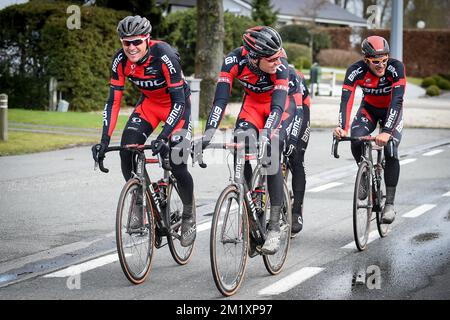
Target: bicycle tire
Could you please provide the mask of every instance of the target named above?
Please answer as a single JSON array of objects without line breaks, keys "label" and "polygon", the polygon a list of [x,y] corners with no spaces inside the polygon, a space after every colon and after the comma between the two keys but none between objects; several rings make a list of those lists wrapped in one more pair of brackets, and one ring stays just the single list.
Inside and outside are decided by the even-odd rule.
[{"label": "bicycle tire", "polygon": [[[235,225],[230,215],[230,211],[234,200],[234,205],[238,207],[239,195],[236,185],[228,185],[222,192],[217,201],[214,212],[211,229],[210,238],[210,259],[213,278],[217,288],[223,296],[230,296],[236,293],[242,283],[244,276],[247,264],[249,245],[249,228],[247,212],[247,208],[244,201],[242,207],[242,213],[237,212],[237,217]],[[234,265],[234,274],[225,269],[229,263],[226,256],[227,251],[231,252],[233,248],[233,240],[235,249],[241,240],[242,244],[240,250],[235,250],[239,255],[239,260]],[[233,230],[236,234],[235,238],[231,237],[223,238],[225,232]],[[225,212],[222,209],[226,203]],[[223,248],[224,253],[220,252]],[[223,218],[222,213],[225,213]]]},{"label": "bicycle tire", "polygon": [[[128,224],[129,214],[134,207],[136,199],[132,192],[139,192],[141,185],[138,179],[130,179],[125,185],[122,190],[119,198],[116,215],[116,242],[119,259],[121,267],[127,279],[134,284],[141,284],[146,280],[150,272],[155,249],[154,247],[155,235],[153,209],[148,193],[146,193],[146,206],[144,224],[141,232],[128,233]],[[147,247],[143,250],[139,250],[128,252],[128,248],[133,248],[138,242],[147,243]],[[142,266],[135,268],[132,260],[133,256],[139,256]],[[128,235],[126,240],[131,240],[130,244],[124,240],[123,230]],[[127,202],[130,202],[128,210],[124,210]],[[146,256],[142,259],[141,254]],[[143,237],[146,236],[147,240]]]},{"label": "bicycle tire", "polygon": [[[354,238],[356,246],[359,251],[363,251],[367,249],[367,245],[371,219],[372,213],[372,185],[370,169],[368,163],[364,161],[362,161],[359,166],[356,177],[355,184],[353,204],[353,226]],[[365,171],[367,174],[366,188],[367,192],[365,199],[361,200],[360,197],[360,185],[363,181],[362,180],[362,176]]]},{"label": "bicycle tire", "polygon": [[[188,263],[192,255],[194,246],[195,244],[195,240],[190,246],[186,247],[181,246],[180,240],[181,238],[181,226],[183,205],[180,198],[178,188],[176,187],[171,179],[168,186],[167,195],[166,217],[168,217],[170,227],[173,231],[177,233],[177,236],[172,235],[169,233],[167,237],[169,248],[171,254],[176,263],[180,265],[184,265]],[[193,203],[192,208],[194,216],[196,214],[195,201],[193,197]],[[178,199],[175,199],[175,193]]]}]

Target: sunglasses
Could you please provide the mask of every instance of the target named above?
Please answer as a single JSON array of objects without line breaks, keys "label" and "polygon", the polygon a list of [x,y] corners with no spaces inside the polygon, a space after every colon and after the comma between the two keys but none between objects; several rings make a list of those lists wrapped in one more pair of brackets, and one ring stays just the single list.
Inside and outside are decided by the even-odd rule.
[{"label": "sunglasses", "polygon": [[144,41],[144,40],[148,39],[148,35],[147,37],[141,38],[130,40],[125,40],[121,39],[122,44],[127,47],[131,45],[132,43],[134,46],[138,46],[141,45]]},{"label": "sunglasses", "polygon": [[376,59],[366,58],[371,64],[375,65],[379,65],[380,63],[384,65],[386,64],[389,58],[380,59]]},{"label": "sunglasses", "polygon": [[282,51],[280,49],[280,51],[272,56],[268,57],[261,58],[264,59],[266,61],[270,63],[273,63],[279,60],[279,59],[282,55]]},{"label": "sunglasses", "polygon": [[262,58],[269,63],[273,63],[279,60],[279,57],[274,57],[276,58]]}]

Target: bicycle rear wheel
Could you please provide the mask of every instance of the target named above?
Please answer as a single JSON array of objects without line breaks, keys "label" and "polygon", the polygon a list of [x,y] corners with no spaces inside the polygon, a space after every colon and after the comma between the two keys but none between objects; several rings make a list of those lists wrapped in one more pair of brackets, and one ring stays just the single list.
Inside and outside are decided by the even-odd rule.
[{"label": "bicycle rear wheel", "polygon": [[138,194],[142,192],[140,182],[136,179],[130,179],[125,185],[121,193],[118,204],[116,218],[116,241],[120,264],[124,273],[128,280],[134,284],[140,284],[144,282],[149,274],[154,253],[154,237],[155,237],[152,207],[148,194],[146,192],[146,206],[142,209],[141,214],[143,214],[142,227],[138,229],[130,229],[131,214],[136,214],[136,202]]},{"label": "bicycle rear wheel", "polygon": [[248,222],[247,209],[244,201],[239,213],[239,196],[238,191],[235,185],[230,185],[223,190],[216,204],[211,228],[210,241],[210,260],[213,277],[217,288],[224,296],[231,296],[237,291],[241,284],[244,276],[247,263],[249,244],[249,227]]},{"label": "bicycle rear wheel", "polygon": [[[183,247],[180,242],[181,236],[181,226],[182,218],[183,204],[181,200],[177,186],[171,181],[168,188],[167,193],[167,201],[166,214],[169,219],[170,232],[167,236],[168,243],[171,254],[173,258],[178,264],[183,265],[188,263],[192,255],[195,242],[191,245],[187,247]],[[193,206],[192,210],[194,215],[196,214],[195,205],[195,201],[193,198]]]},{"label": "bicycle rear wheel", "polygon": [[[367,247],[368,238],[372,213],[372,196],[371,177],[369,165],[365,162],[361,162],[358,169],[355,184],[353,204],[353,225],[354,237],[357,248],[361,251],[365,250]],[[362,177],[364,173],[365,178]]]}]

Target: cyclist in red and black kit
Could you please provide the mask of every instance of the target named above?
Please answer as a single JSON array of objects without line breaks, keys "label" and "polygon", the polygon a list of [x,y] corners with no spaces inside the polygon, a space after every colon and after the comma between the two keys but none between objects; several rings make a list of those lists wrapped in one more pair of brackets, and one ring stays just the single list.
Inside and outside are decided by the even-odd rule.
[{"label": "cyclist in red and black kit", "polygon": [[[297,105],[292,95],[288,99],[289,83],[289,66],[282,45],[282,40],[277,31],[269,27],[258,26],[247,30],[243,36],[243,46],[235,49],[225,58],[218,80],[213,105],[207,121],[202,144],[203,150],[210,142],[216,129],[218,128],[230,96],[233,80],[238,79],[245,89],[244,101],[236,123],[235,132],[237,142],[241,133],[249,139],[249,149],[256,143],[256,138],[261,134],[260,139],[266,154],[273,153],[278,160],[278,165],[272,167],[274,172],[268,175],[268,189],[271,201],[270,219],[267,238],[262,248],[263,253],[273,254],[279,249],[280,235],[280,227],[279,222],[283,191],[283,180],[280,163],[280,157],[287,135],[286,130],[291,122]],[[248,160],[244,165],[244,174],[247,185],[251,184],[252,169]]]},{"label": "cyclist in red and black kit", "polygon": [[[399,179],[400,167],[398,155],[398,147],[402,138],[403,120],[402,110],[406,83],[405,70],[403,62],[389,57],[389,44],[384,38],[377,36],[370,36],[362,42],[362,51],[364,59],[353,64],[347,71],[342,91],[339,119],[339,125],[335,130],[335,134],[339,137],[346,136],[349,128],[350,116],[354,98],[356,86],[360,86],[364,94],[361,105],[351,125],[351,136],[366,136],[375,130],[378,122],[381,122],[381,133],[375,137],[376,145],[385,146],[385,168],[384,175],[386,186],[386,203],[382,215],[382,223],[391,224],[395,218],[394,202],[396,189]],[[360,142],[352,142],[351,148],[354,159],[359,162],[362,151]],[[367,197],[367,191],[362,192],[362,198]],[[392,136],[394,143],[388,143]]]},{"label": "cyclist in red and black kit", "polygon": [[[180,63],[180,57],[174,48],[164,42],[151,39],[150,34],[152,27],[149,21],[145,17],[135,16],[128,16],[119,22],[117,29],[123,47],[115,54],[111,67],[110,92],[103,114],[103,131],[100,143],[93,147],[93,156],[96,161],[105,157],[105,150],[108,146],[117,121],[126,78],[140,89],[141,96],[127,123],[122,135],[121,145],[136,144],[144,144],[147,139],[160,122],[165,122],[162,130],[155,140],[151,142],[153,155],[159,154],[164,158],[168,158],[171,170],[177,181],[183,206],[181,234],[181,245],[188,246],[195,240],[196,230],[195,216],[193,214],[193,180],[187,169],[187,149],[190,145],[191,136],[190,107],[190,92],[188,84],[185,82]],[[130,180],[133,160],[131,151],[120,151],[122,173],[126,181]],[[131,228],[137,228],[141,226],[143,218],[141,209],[137,208],[132,217]],[[138,199],[138,204],[143,202]]]},{"label": "cyclist in red and black kit", "polygon": [[292,188],[294,196],[294,201],[292,207],[292,223],[291,234],[294,238],[303,228],[303,202],[305,193],[306,179],[304,160],[306,149],[308,145],[310,134],[310,98],[305,79],[301,72],[290,67],[289,70],[289,98],[294,99],[296,107],[295,115],[288,129],[289,135],[285,151],[285,155],[289,157],[289,166],[292,172]]}]

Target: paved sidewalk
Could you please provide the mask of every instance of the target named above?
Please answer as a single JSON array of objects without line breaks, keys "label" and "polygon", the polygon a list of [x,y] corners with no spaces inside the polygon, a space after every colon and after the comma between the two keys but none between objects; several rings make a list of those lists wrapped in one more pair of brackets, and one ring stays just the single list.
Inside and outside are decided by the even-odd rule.
[{"label": "paved sidewalk", "polygon": [[[450,94],[444,94],[439,97],[425,97],[422,93],[423,89],[417,86],[412,85],[408,83],[407,88],[407,92],[404,103],[404,126],[415,128],[450,128]],[[311,104],[311,125],[314,127],[333,127],[337,125],[340,100],[340,95],[331,97],[327,96],[317,96],[312,99]],[[236,117],[241,107],[241,103],[230,103],[225,113]],[[358,93],[361,90],[358,88],[351,115],[355,114],[360,104],[362,95]]]}]

